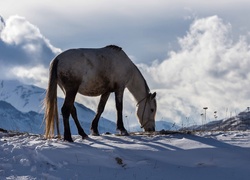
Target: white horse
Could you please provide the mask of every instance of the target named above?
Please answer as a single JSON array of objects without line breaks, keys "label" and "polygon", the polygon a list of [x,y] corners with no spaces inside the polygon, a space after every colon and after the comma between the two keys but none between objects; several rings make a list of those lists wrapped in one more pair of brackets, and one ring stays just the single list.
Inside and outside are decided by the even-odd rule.
[{"label": "white horse", "polygon": [[127,88],[132,94],[137,102],[137,115],[142,128],[146,131],[155,131],[156,100],[155,99],[156,93],[151,94],[147,84],[141,73],[121,48],[117,46],[112,45],[97,49],[71,49],[61,53],[50,63],[50,69],[49,82],[44,102],[45,110],[45,124],[46,122],[45,137],[47,138],[54,135],[54,126],[56,125],[58,135],[60,136],[57,103],[57,83],[65,94],[65,100],[61,110],[63,118],[64,128],[64,140],[72,142],[71,131],[70,133],[69,119],[70,113],[74,120],[78,130],[78,132],[83,138],[87,137],[78,120],[75,106],[74,105],[75,98],[77,93],[88,96],[97,96],[101,95],[100,101],[98,105],[96,116],[92,122],[91,129],[93,135],[99,135],[98,128],[98,122],[111,92],[115,92],[115,98],[117,113],[117,130],[119,130],[122,135],[129,135],[124,127],[122,111],[123,107],[123,99],[124,89]]}]

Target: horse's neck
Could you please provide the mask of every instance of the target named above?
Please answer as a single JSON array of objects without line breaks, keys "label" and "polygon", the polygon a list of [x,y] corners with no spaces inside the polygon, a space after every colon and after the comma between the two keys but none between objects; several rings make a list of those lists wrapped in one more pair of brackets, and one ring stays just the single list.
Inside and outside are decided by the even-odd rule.
[{"label": "horse's neck", "polygon": [[134,97],[137,102],[137,103],[147,96],[149,93],[149,89],[147,85],[145,80],[137,68],[136,69],[136,70],[133,77],[130,80],[127,86],[128,89]]}]

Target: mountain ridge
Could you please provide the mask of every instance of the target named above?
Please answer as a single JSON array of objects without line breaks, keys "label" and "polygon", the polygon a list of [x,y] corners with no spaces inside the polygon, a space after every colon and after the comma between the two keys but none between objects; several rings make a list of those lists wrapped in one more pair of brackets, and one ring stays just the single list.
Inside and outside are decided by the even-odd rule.
[{"label": "mountain ridge", "polygon": [[[43,120],[44,116],[42,107],[42,103],[45,95],[46,90],[36,86],[32,85],[27,85],[23,84],[16,80],[2,80],[0,83],[0,117],[1,121],[0,123],[0,127],[4,129],[11,130],[25,131],[33,133],[44,133],[44,127]],[[92,120],[95,115],[95,112],[83,105],[79,103],[75,102],[75,106],[77,110],[78,114],[79,120],[84,129],[86,133],[90,134],[90,127]],[[101,117],[99,124],[99,129],[100,133],[110,132],[115,134],[116,128],[116,124],[108,119]],[[77,130],[73,121],[70,117],[70,122],[72,134],[78,134]],[[58,98],[58,109],[62,106],[64,99],[59,97]],[[60,114],[60,131],[63,132],[62,119]],[[34,129],[26,127],[31,127],[30,122],[34,123]],[[26,126],[22,124],[23,122]]]},{"label": "mountain ridge", "polygon": [[[22,126],[19,121],[13,121],[19,123],[11,126],[19,128],[9,129],[10,130],[19,130],[23,131],[34,132],[34,134],[36,129],[38,133],[43,133],[44,124],[42,124],[43,118],[43,100],[45,96],[46,90],[37,86],[24,84],[17,80],[0,80],[0,101],[4,101],[8,103],[14,107],[13,112],[19,111],[19,114],[24,113],[21,117],[29,115],[27,113],[33,112],[35,117],[39,118],[34,122],[39,123],[39,127],[42,127],[42,129],[37,129],[38,125],[33,125],[35,126],[34,130],[30,131],[31,128],[25,130],[25,126]],[[90,129],[91,123],[95,115],[94,111],[82,104],[75,102],[76,107],[78,116],[80,122],[87,134],[90,134]],[[111,133],[116,133],[116,123],[108,119],[101,117],[99,123],[99,132],[102,133],[110,132]],[[160,120],[156,121],[156,130],[160,131],[161,129],[168,130],[176,130],[180,128],[178,125],[165,121]],[[135,132],[142,131],[138,122],[136,125],[131,125],[125,123],[125,126],[129,132]],[[72,134],[78,134],[77,130],[73,121],[70,117],[70,122]],[[58,97],[58,110],[62,107],[64,100],[63,98]],[[60,131],[63,132],[62,119],[61,115],[59,113],[60,119]],[[0,117],[4,118],[3,117],[0,113]],[[31,117],[25,117],[28,119]],[[12,115],[12,119],[14,118]]]},{"label": "mountain ridge", "polygon": [[212,121],[203,125],[186,127],[179,130],[185,130],[210,131],[243,131],[250,130],[250,112],[249,110],[245,110],[245,111],[239,113],[238,115],[223,119],[214,121]]}]

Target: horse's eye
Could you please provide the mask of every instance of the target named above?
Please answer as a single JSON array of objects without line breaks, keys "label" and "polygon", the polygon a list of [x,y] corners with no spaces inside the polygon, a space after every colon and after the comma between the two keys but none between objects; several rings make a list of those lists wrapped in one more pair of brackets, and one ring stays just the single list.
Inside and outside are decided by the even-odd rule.
[{"label": "horse's eye", "polygon": [[154,109],[151,109],[152,114],[154,111]]}]

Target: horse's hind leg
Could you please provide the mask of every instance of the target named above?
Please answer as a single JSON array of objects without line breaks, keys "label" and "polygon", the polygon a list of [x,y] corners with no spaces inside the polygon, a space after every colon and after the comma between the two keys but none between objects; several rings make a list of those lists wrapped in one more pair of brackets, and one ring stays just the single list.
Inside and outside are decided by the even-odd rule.
[{"label": "horse's hind leg", "polygon": [[98,125],[99,120],[101,115],[104,110],[105,106],[110,94],[110,92],[108,92],[106,93],[102,95],[101,94],[100,102],[99,102],[96,115],[93,121],[92,120],[91,128],[91,132],[92,130],[91,134],[95,136],[99,136]]},{"label": "horse's hind leg", "polygon": [[77,112],[75,106],[73,105],[71,112],[72,118],[73,118],[75,123],[78,130],[79,135],[81,135],[83,139],[87,138],[88,136],[84,131],[81,126],[77,117]]},{"label": "horse's hind leg", "polygon": [[66,94],[63,106],[62,105],[61,111],[63,116],[64,130],[64,140],[71,142],[73,142],[73,140],[71,136],[71,134],[69,122],[69,117],[73,108],[75,98],[77,91],[78,90],[73,90],[69,91],[66,91]]}]

